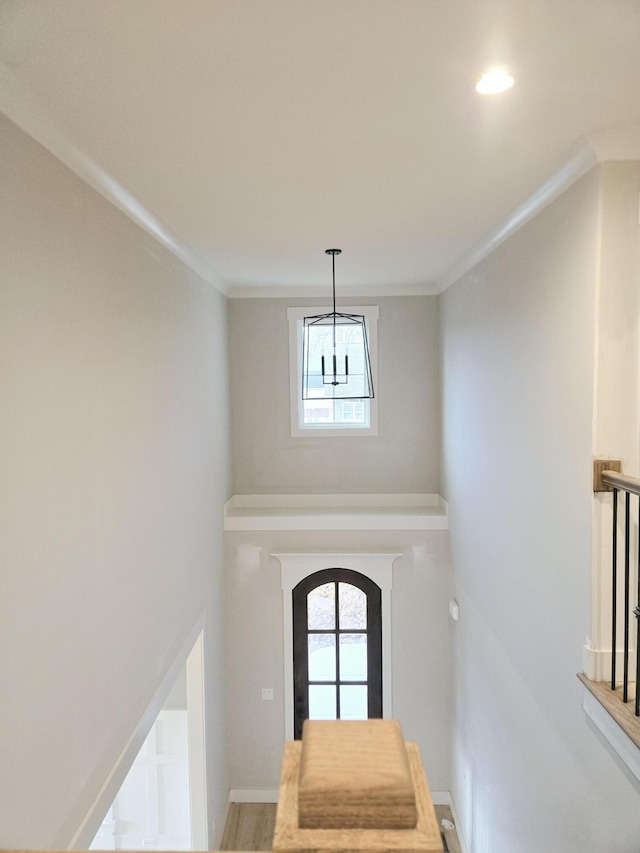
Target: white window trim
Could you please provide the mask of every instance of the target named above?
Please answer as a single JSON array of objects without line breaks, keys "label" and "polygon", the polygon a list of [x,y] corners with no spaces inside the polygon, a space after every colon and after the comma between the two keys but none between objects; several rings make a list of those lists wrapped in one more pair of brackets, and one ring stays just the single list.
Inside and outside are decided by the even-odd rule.
[{"label": "white window trim", "polygon": [[379,314],[379,306],[338,306],[336,310],[345,313],[361,314],[365,317],[370,354],[372,377],[375,397],[370,400],[370,426],[361,428],[357,427],[347,428],[327,425],[301,426],[302,348],[302,320],[306,317],[330,312],[332,307],[301,307],[287,309],[287,316],[289,323],[290,404],[291,430],[291,437],[319,437],[378,436],[378,385],[377,362],[377,325]]},{"label": "white window trim", "polygon": [[285,712],[285,741],[294,740],[293,663],[293,622],[292,591],[297,584],[314,572],[336,567],[354,570],[374,581],[381,589],[382,643],[382,675],[383,715],[385,719],[392,718],[392,661],[391,638],[391,604],[392,570],[394,560],[403,555],[399,553],[327,553],[321,554],[299,553],[274,553],[270,556],[277,558],[281,564],[281,578],[283,594],[284,634],[284,688]]}]

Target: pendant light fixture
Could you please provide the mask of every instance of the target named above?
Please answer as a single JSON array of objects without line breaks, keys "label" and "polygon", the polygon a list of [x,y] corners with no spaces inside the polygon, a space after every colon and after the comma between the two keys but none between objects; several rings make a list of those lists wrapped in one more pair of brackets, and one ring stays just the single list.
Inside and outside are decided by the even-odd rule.
[{"label": "pendant light fixture", "polygon": [[302,400],[322,398],[353,400],[374,398],[374,392],[366,324],[364,315],[336,312],[335,279],[335,256],[341,254],[342,249],[327,249],[325,253],[332,256],[333,281],[333,310],[327,314],[305,317],[303,322]]}]

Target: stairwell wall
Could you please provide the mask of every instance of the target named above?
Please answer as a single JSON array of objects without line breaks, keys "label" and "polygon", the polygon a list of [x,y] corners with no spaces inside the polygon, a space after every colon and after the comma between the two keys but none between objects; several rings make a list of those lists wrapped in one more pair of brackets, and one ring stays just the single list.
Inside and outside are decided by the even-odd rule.
[{"label": "stairwell wall", "polygon": [[582,709],[582,689],[575,676],[582,667],[581,647],[590,625],[591,533],[591,462],[594,396],[594,360],[601,246],[602,168],[597,166],[442,295],[441,322],[443,387],[444,495],[449,502],[451,549],[461,621],[453,628],[455,712],[453,758],[453,795],[472,853],[535,853],[600,853],[604,851],[635,852],[640,834],[640,792],[636,783],[591,726]]},{"label": "stairwell wall", "polygon": [[8,120],[0,117],[0,471],[0,847],[65,848],[80,824],[197,618],[204,611],[210,820],[221,821],[227,793],[222,609],[222,506],[230,493],[226,300]]}]

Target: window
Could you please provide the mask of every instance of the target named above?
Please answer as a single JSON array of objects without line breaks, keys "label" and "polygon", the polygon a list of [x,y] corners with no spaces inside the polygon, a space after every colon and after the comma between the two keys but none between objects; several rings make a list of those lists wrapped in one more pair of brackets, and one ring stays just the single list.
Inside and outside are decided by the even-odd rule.
[{"label": "window", "polygon": [[[377,435],[377,398],[360,400],[333,400],[329,395],[328,386],[323,386],[322,377],[318,375],[317,397],[302,401],[302,348],[303,320],[305,316],[312,316],[328,312],[330,308],[305,307],[288,309],[289,328],[291,432],[293,437],[320,435]],[[355,307],[339,307],[338,311],[363,315],[366,322],[374,388],[377,396],[377,323],[379,311],[377,306]],[[338,328],[338,333],[347,333],[345,329]],[[327,335],[332,327],[326,326]]]},{"label": "window", "polygon": [[298,583],[292,592],[293,620],[294,728],[294,738],[300,739],[304,719],[362,719],[382,717],[382,657],[381,588],[367,577],[353,570],[334,568],[316,572]]}]

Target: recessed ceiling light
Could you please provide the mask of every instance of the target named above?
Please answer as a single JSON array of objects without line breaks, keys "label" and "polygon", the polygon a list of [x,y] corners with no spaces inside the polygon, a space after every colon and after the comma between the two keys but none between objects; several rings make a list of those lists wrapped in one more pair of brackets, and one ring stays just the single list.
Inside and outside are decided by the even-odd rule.
[{"label": "recessed ceiling light", "polygon": [[505,91],[513,86],[514,82],[514,78],[502,70],[494,69],[484,74],[476,85],[476,91],[482,94],[496,94]]}]

